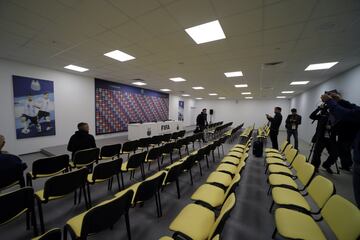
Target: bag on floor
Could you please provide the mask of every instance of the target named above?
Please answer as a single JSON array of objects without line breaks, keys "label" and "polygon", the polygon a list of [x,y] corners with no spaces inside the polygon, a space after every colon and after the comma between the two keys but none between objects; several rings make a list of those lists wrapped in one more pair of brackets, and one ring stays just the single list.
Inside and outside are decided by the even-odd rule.
[{"label": "bag on floor", "polygon": [[256,140],[255,142],[254,140],[253,147],[253,155],[256,157],[262,157],[263,155],[263,142],[260,140]]}]

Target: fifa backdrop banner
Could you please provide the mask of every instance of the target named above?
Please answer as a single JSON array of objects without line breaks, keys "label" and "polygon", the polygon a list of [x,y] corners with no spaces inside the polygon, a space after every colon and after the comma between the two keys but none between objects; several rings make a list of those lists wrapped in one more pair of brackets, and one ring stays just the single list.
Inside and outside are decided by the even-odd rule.
[{"label": "fifa backdrop banner", "polygon": [[54,96],[54,86],[52,81],[31,78],[13,75],[13,87],[14,99],[15,119],[16,135],[17,139],[31,138],[45,136],[51,136],[56,134],[55,129],[55,119]]},{"label": "fifa backdrop banner", "polygon": [[99,79],[95,79],[95,113],[96,135],[97,135],[127,131],[129,123],[139,123],[163,121],[168,120],[169,110],[169,96],[168,94],[146,89],[144,89],[114,82]]},{"label": "fifa backdrop banner", "polygon": [[184,121],[184,101],[180,100],[179,99],[178,112],[178,121]]}]

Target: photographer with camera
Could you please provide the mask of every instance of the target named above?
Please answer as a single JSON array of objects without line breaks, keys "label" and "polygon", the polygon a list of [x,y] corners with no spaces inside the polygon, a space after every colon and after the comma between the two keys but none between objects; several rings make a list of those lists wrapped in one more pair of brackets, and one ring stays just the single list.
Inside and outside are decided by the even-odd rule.
[{"label": "photographer with camera", "polygon": [[292,109],[291,110],[291,114],[289,114],[286,120],[286,126],[285,124],[287,131],[287,140],[290,144],[290,139],[292,135],[294,136],[295,148],[296,149],[298,149],[298,125],[302,124],[301,123],[301,116],[297,114],[297,110],[294,108]]},{"label": "photographer with camera", "polygon": [[332,92],[325,92],[325,94],[321,96],[321,100],[327,105],[332,116],[337,123],[354,124],[354,128],[353,130],[355,137],[353,141],[353,147],[354,151],[353,160],[354,165],[353,170],[353,186],[355,198],[358,207],[360,208],[360,107],[354,104],[347,102],[346,108],[344,106],[345,104],[341,102],[344,101],[339,94]]},{"label": "photographer with camera", "polygon": [[322,165],[322,166],[328,173],[333,174],[331,167],[335,162],[337,158],[336,137],[332,127],[327,106],[323,104],[313,111],[309,117],[314,121],[317,121],[317,125],[315,134],[312,139],[312,143],[314,144],[314,153],[311,162],[314,166],[317,173],[321,162],[321,155],[325,147],[329,155],[327,159]]}]

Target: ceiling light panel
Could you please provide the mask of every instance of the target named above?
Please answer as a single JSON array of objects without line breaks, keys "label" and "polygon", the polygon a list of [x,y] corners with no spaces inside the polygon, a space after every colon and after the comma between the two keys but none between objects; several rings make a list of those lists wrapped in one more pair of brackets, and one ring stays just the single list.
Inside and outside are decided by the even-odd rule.
[{"label": "ceiling light panel", "polygon": [[123,62],[135,59],[136,58],[126,53],[119,50],[115,50],[104,54],[106,56],[113,59],[117,60],[121,62]]},{"label": "ceiling light panel", "polygon": [[198,44],[215,41],[218,40],[225,39],[226,37],[221,26],[219,21],[215,19],[215,21],[210,22],[185,29],[186,33]]}]

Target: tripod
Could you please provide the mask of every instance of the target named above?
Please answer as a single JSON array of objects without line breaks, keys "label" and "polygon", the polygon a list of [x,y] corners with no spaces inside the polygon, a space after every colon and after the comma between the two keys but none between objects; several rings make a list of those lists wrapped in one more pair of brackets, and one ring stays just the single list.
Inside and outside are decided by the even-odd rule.
[{"label": "tripod", "polygon": [[[313,143],[312,143],[309,155],[307,161],[308,162],[309,162],[313,154],[315,146],[317,142]],[[337,157],[336,160],[334,164],[335,164],[337,174],[340,174],[340,172],[337,162]]]}]

